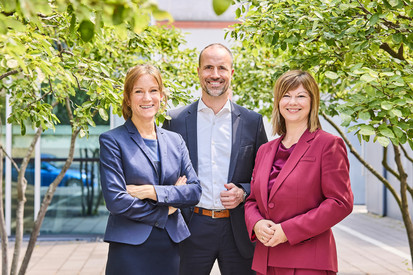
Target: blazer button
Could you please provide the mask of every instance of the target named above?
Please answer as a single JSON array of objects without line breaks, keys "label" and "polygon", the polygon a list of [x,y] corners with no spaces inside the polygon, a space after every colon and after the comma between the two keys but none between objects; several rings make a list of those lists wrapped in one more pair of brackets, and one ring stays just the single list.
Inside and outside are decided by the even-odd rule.
[{"label": "blazer button", "polygon": [[268,207],[272,209],[272,207],[273,209],[275,205],[274,204],[274,203],[270,203],[269,202]]}]

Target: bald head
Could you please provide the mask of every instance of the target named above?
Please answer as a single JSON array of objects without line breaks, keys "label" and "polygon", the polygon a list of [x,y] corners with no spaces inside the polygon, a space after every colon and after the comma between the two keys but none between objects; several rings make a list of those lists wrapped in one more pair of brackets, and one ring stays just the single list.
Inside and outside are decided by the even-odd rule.
[{"label": "bald head", "polygon": [[209,49],[216,48],[221,48],[226,50],[226,51],[229,55],[231,62],[231,69],[233,66],[233,56],[231,51],[224,45],[220,43],[214,43],[207,46],[200,52],[199,57],[199,62],[198,66],[201,67],[202,57],[205,51],[208,51]]}]

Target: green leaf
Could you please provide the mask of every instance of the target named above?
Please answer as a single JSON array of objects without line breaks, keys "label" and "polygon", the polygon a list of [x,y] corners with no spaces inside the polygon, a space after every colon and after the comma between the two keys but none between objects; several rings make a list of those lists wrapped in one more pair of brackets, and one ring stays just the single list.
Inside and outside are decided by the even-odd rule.
[{"label": "green leaf", "polygon": [[76,15],[74,14],[73,13],[71,19],[70,23],[69,32],[72,33],[73,33],[75,28],[76,22]]},{"label": "green leaf", "polygon": [[394,108],[389,111],[394,115],[398,117],[402,117],[403,115],[401,110],[397,109],[394,109]]},{"label": "green leaf", "polygon": [[335,80],[336,79],[339,77],[337,73],[331,71],[327,71],[326,70],[325,75],[327,78]]},{"label": "green leaf", "polygon": [[105,109],[101,108],[99,108],[99,114],[103,120],[107,121],[108,119],[108,115]]},{"label": "green leaf", "polygon": [[360,80],[364,81],[368,83],[376,80],[377,79],[369,74],[365,74],[361,76]]},{"label": "green leaf", "polygon": [[398,33],[393,34],[392,37],[393,40],[395,44],[399,44],[401,43],[403,39],[403,35],[402,34],[398,32]]},{"label": "green leaf", "polygon": [[6,13],[10,13],[16,10],[16,5],[17,1],[13,0],[9,1],[11,0],[2,0],[0,3],[2,7]]},{"label": "green leaf", "polygon": [[79,26],[78,30],[80,34],[83,41],[86,42],[90,41],[93,37],[94,35],[94,31],[95,25],[89,20],[83,20]]},{"label": "green leaf", "polygon": [[125,9],[124,5],[120,4],[116,5],[113,11],[112,18],[113,23],[114,25],[118,25],[122,23],[123,23],[125,17],[124,14]]},{"label": "green leaf", "polygon": [[363,111],[365,112],[360,112],[359,114],[359,118],[365,121],[369,120],[370,118],[370,113],[367,111]]},{"label": "green leaf", "polygon": [[385,101],[381,103],[381,108],[385,110],[389,110],[392,109],[393,106],[391,102]]},{"label": "green leaf", "polygon": [[6,64],[8,68],[13,69],[18,67],[18,61],[13,59],[8,59],[10,60],[7,60]]},{"label": "green leaf", "polygon": [[378,21],[379,20],[379,16],[380,14],[378,13],[376,13],[372,15],[369,21],[369,25],[371,26],[375,25]]},{"label": "green leaf", "polygon": [[217,15],[221,15],[222,14],[228,9],[232,2],[232,0],[213,0],[213,7],[214,11]]},{"label": "green leaf", "polygon": [[241,14],[241,9],[239,8],[237,8],[235,14],[236,12],[236,18],[239,18]]},{"label": "green leaf", "polygon": [[378,129],[380,133],[381,134],[386,137],[391,138],[395,138],[395,136],[392,130],[386,127],[387,128],[380,128]]},{"label": "green leaf", "polygon": [[340,116],[342,120],[342,121],[341,125],[345,127],[348,127],[351,121],[352,121],[352,117],[351,116],[344,113],[341,113]]},{"label": "green leaf", "polygon": [[153,17],[158,21],[165,20],[173,21],[173,17],[172,16],[169,12],[162,10],[156,10],[152,12]]},{"label": "green leaf", "polygon": [[94,127],[96,126],[96,125],[92,118],[90,117],[85,118],[87,119],[88,124]]},{"label": "green leaf", "polygon": [[389,145],[390,141],[387,137],[377,137],[377,141],[384,147],[387,147]]},{"label": "green leaf", "polygon": [[402,130],[398,127],[397,126],[393,126],[392,128],[394,133],[395,133],[398,138],[401,138],[404,134]]},{"label": "green leaf", "polygon": [[374,127],[370,125],[360,125],[360,132],[358,132],[362,135],[368,135],[366,136],[374,135],[376,133]]}]

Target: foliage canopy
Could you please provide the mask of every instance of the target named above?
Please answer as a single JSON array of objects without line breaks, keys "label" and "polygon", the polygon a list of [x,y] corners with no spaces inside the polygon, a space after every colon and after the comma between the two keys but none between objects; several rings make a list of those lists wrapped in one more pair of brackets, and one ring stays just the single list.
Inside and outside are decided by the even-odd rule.
[{"label": "foliage canopy", "polygon": [[238,0],[240,6],[236,13],[242,24],[237,24],[229,34],[237,41],[242,41],[237,49],[235,87],[241,103],[254,108],[263,105],[262,114],[270,115],[272,98],[271,91],[277,77],[287,70],[300,69],[311,71],[316,78],[324,95],[322,111],[331,116],[340,115],[344,125],[350,131],[355,131],[358,137],[368,141],[372,135],[381,145],[386,146],[391,142],[396,145],[408,142],[413,149],[413,3],[409,0],[384,0],[374,1],[330,0],[284,1],[251,1],[247,3]]}]

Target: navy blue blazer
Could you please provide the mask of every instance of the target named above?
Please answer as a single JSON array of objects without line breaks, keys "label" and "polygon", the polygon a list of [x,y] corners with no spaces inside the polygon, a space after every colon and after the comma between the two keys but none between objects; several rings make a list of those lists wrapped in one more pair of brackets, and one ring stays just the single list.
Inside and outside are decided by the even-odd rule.
[{"label": "navy blue blazer", "polygon": [[[254,166],[256,154],[260,146],[268,141],[261,115],[231,102],[232,118],[232,143],[229,172],[228,177],[228,183],[232,182],[239,187],[242,187],[249,196],[250,190],[250,183]],[[164,121],[163,128],[164,128],[181,134],[187,145],[189,150],[190,156],[194,169],[198,172],[197,132],[197,116],[198,100],[190,105],[168,112],[172,119]],[[240,204],[237,208],[230,210],[230,216],[233,233],[238,249],[242,256],[246,258],[253,257],[254,247],[250,240],[245,223],[244,214],[244,204]],[[189,221],[193,212],[193,208],[183,209],[186,221]]]},{"label": "navy blue blazer", "polygon": [[[201,194],[201,186],[189,158],[188,151],[181,136],[175,133],[156,127],[160,156],[160,175],[156,170],[148,149],[132,121],[128,119],[124,124],[100,135],[100,168],[102,192],[108,209],[110,213],[104,238],[108,242],[116,242],[136,245],[144,243],[150,234],[153,227],[165,229],[173,241],[177,243],[188,237],[190,233],[179,209],[174,213],[168,216],[168,207],[172,206],[177,208],[195,205],[199,202]],[[133,197],[127,193],[126,188],[127,184],[139,185],[154,184],[157,195],[157,201],[147,199],[143,200]],[[182,186],[174,186],[178,178],[184,174],[187,178],[187,184]]]}]

